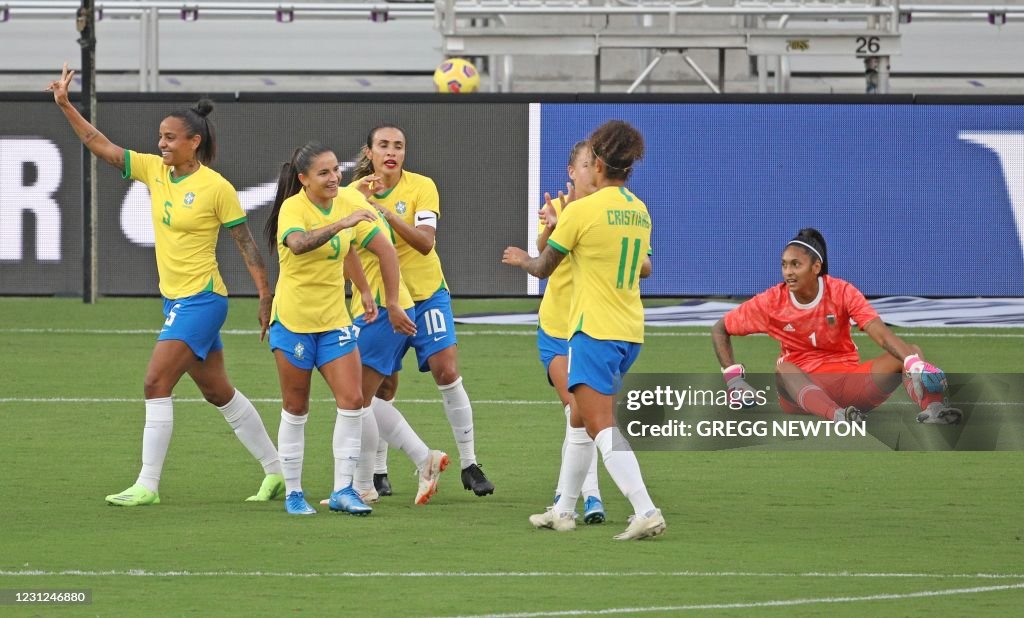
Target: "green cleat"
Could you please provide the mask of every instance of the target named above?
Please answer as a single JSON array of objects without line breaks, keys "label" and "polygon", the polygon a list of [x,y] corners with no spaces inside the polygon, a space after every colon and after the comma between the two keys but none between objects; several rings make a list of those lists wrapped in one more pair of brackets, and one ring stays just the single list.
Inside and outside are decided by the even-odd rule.
[{"label": "green cleat", "polygon": [[131,487],[117,494],[108,495],[105,499],[108,505],[119,506],[142,506],[161,503],[158,493],[150,490],[140,484],[136,484]]},{"label": "green cleat", "polygon": [[285,487],[283,476],[279,474],[268,474],[265,477],[257,494],[249,497],[245,501],[256,502],[267,502],[283,494]]}]

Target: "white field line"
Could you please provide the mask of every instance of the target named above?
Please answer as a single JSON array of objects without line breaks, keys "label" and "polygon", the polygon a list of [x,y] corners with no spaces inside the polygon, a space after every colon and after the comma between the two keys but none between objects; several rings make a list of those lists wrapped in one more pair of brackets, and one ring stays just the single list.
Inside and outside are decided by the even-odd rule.
[{"label": "white field line", "polygon": [[738,609],[799,606],[803,605],[849,603],[949,596],[1024,589],[1024,583],[1003,585],[887,594],[881,594],[860,596],[773,600],[758,602],[730,603],[614,608],[599,610],[570,610],[543,612],[518,612],[512,613],[464,615],[453,618],[529,618],[575,616],[592,616],[660,612],[673,612],[724,609]]},{"label": "white field line", "polygon": [[[158,335],[159,329],[94,329],[72,328],[0,328],[0,334],[84,334],[107,335]],[[1024,333],[970,333],[912,332],[906,333],[909,338],[925,337],[942,338],[1024,338]],[[463,325],[457,336],[536,336],[536,327],[524,326],[522,330],[467,330],[468,325]],[[644,337],[710,337],[710,329],[697,332],[646,332]],[[220,335],[258,336],[261,331],[246,329],[222,329]],[[864,333],[856,332],[852,336],[867,337]],[[664,328],[655,326],[650,328]]]},{"label": "white field line", "polygon": [[[82,570],[78,569],[52,570],[19,569],[15,570],[0,570],[0,577],[38,576],[43,577],[151,577],[156,578],[201,577],[346,578],[422,578],[445,577],[470,578],[497,578],[518,577],[522,578],[575,577],[591,578],[624,577],[715,578],[846,578],[901,579],[972,579],[991,580],[1024,579],[1024,573],[926,573],[904,572],[808,572],[796,573],[774,572],[712,571],[627,571],[623,572],[605,571],[564,572],[546,571],[511,571],[481,572],[468,571],[346,572],[239,571],[199,571],[181,570],[153,571],[141,569],[115,570]],[[1020,587],[1023,583],[1012,586]]]}]

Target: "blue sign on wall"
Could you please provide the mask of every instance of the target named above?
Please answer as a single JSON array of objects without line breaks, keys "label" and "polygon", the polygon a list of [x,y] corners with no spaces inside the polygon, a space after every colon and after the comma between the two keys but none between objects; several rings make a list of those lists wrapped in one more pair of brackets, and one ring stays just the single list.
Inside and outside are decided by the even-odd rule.
[{"label": "blue sign on wall", "polygon": [[564,187],[569,147],[608,119],[624,119],[638,128],[646,139],[646,157],[636,168],[628,186],[647,204],[653,218],[655,274],[642,285],[645,295],[751,295],[779,282],[781,248],[802,227],[818,227],[828,242],[830,273],[855,283],[866,295],[985,296],[1024,296],[1022,245],[1018,226],[1024,226],[1024,106],[795,104],[542,104],[540,190],[553,192]]}]

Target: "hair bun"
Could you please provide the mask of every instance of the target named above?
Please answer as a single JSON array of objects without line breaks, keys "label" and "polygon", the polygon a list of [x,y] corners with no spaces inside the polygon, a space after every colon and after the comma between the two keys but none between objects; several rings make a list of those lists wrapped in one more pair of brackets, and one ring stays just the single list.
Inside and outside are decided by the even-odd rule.
[{"label": "hair bun", "polygon": [[208,116],[213,111],[214,105],[212,100],[205,98],[199,100],[196,105],[191,109],[204,118]]}]

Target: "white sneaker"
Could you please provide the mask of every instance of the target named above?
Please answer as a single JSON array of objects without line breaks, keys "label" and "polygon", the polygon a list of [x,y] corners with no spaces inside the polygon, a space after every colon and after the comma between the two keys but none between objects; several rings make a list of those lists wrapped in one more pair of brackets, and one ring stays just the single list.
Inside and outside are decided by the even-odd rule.
[{"label": "white sneaker", "polygon": [[957,424],[961,422],[963,414],[961,410],[956,408],[948,407],[944,404],[939,402],[935,402],[927,406],[925,410],[921,411],[916,418],[919,423],[930,424]]},{"label": "white sneaker", "polygon": [[640,540],[646,538],[652,538],[663,534],[666,528],[666,523],[660,509],[655,509],[643,515],[634,515],[630,517],[630,523],[624,532],[613,537],[616,540]]},{"label": "white sneaker", "polygon": [[530,523],[537,528],[548,528],[560,532],[574,531],[576,527],[576,513],[570,512],[559,512],[553,507],[547,507],[544,513],[531,515],[529,518]]},{"label": "white sneaker", "polygon": [[439,450],[431,450],[428,455],[428,459],[426,463],[419,472],[419,479],[418,492],[415,498],[415,504],[420,505],[427,504],[432,496],[437,492],[437,486],[440,474],[447,468],[449,461],[448,455]]}]

